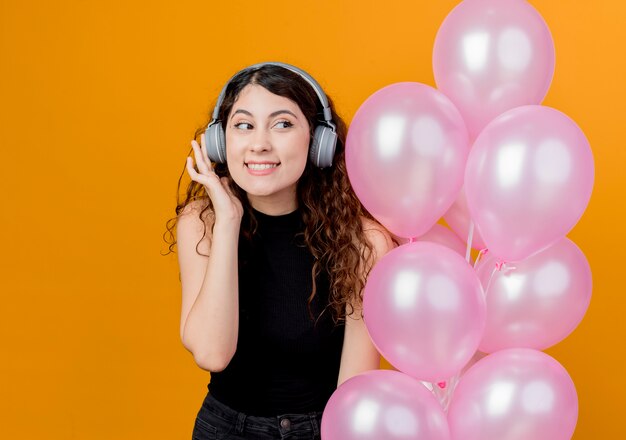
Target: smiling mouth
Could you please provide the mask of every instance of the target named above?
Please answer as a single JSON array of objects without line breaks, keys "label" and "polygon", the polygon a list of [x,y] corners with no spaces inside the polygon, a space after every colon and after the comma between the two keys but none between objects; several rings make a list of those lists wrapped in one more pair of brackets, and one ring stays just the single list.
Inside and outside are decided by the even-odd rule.
[{"label": "smiling mouth", "polygon": [[267,169],[274,168],[280,165],[280,163],[270,164],[269,163],[263,164],[256,164],[250,163],[252,164],[245,164],[249,169],[254,170],[263,170]]}]

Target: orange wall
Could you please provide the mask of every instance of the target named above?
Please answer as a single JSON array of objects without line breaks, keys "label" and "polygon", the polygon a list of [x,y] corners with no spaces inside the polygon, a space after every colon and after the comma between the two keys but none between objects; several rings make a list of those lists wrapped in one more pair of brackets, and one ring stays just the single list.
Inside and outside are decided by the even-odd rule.
[{"label": "orange wall", "polygon": [[[195,128],[204,122],[224,81],[237,70],[256,61],[283,60],[310,71],[333,98],[347,121],[370,94],[390,83],[412,80],[434,85],[431,64],[432,43],[440,23],[457,2],[450,0],[271,2],[251,1],[34,1],[0,0],[0,125],[3,235],[0,388],[0,438],[94,439],[188,438],[210,375],[197,367],[178,339],[180,288],[175,254],[160,256],[167,248],[161,238],[166,220],[174,214],[175,188]],[[620,1],[578,2],[532,0],[547,22],[555,40],[557,59],[555,77],[545,103],[570,115],[585,132],[594,150],[597,180],[588,210],[569,236],[583,249],[593,269],[594,294],[585,320],[571,336],[548,352],[566,367],[576,384],[581,405],[575,440],[619,438],[625,390],[623,340],[626,336],[621,251],[626,243],[620,225],[626,214],[622,196],[626,181],[626,136],[624,132],[626,6]]]}]

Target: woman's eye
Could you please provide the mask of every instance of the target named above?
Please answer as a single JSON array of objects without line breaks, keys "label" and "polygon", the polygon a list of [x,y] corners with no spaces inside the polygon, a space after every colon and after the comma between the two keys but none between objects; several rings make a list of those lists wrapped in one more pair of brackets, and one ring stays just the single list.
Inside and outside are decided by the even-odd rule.
[{"label": "woman's eye", "polygon": [[251,125],[250,123],[244,122],[239,122],[241,123],[234,124],[234,127],[238,129],[245,130],[246,130],[250,129]]},{"label": "woman's eye", "polygon": [[289,121],[284,120],[282,121],[278,121],[276,125],[280,125],[282,124],[283,126],[278,128],[288,128],[294,125],[289,122]]}]

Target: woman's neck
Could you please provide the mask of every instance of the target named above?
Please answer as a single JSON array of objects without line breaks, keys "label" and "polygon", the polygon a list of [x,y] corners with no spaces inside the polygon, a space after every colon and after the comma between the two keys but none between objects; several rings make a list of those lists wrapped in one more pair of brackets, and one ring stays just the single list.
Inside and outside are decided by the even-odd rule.
[{"label": "woman's neck", "polygon": [[255,209],[265,214],[275,216],[287,214],[294,211],[299,207],[294,193],[291,197],[279,197],[275,194],[271,196],[254,196],[247,193],[248,200],[251,206]]}]

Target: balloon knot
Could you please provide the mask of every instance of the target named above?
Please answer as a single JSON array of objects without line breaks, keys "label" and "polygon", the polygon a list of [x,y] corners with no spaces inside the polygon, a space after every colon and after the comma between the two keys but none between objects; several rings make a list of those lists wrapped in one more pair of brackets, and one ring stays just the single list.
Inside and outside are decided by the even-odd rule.
[{"label": "balloon knot", "polygon": [[438,382],[437,384],[441,389],[445,389],[447,385],[445,381],[441,381],[443,382]]}]

